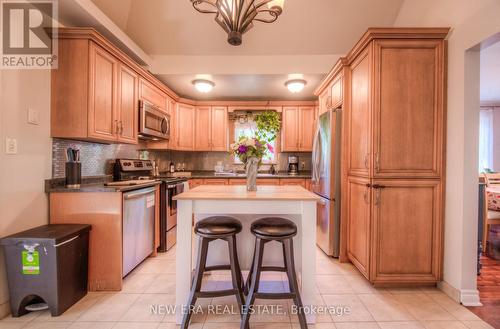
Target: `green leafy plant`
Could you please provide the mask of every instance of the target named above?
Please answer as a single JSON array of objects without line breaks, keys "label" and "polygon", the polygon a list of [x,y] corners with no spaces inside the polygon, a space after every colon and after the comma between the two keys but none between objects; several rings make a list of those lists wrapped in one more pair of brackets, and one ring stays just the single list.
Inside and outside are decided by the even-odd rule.
[{"label": "green leafy plant", "polygon": [[256,135],[260,140],[264,140],[268,142],[271,142],[275,140],[279,132],[281,127],[280,116],[278,112],[269,110],[260,113],[254,116],[254,120],[256,124],[257,128]]}]

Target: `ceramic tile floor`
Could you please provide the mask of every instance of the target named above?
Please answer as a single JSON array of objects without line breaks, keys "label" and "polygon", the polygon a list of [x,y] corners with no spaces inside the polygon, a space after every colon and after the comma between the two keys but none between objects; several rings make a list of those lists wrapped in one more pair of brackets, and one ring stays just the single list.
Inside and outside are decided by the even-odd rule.
[{"label": "ceramic tile floor", "polygon": [[[324,314],[317,316],[317,324],[312,329],[445,329],[481,329],[492,328],[467,309],[453,301],[437,289],[430,288],[414,289],[376,289],[366,282],[351,264],[342,264],[318,251],[317,256],[317,305],[348,307],[351,312],[340,315]],[[159,329],[175,329],[179,327],[174,324],[174,316],[166,314],[151,314],[150,305],[172,305],[175,301],[175,249],[154,258],[148,259],[136,269],[125,279],[123,292],[115,293],[90,293],[62,315],[58,317],[51,317],[48,311],[32,313],[19,318],[9,317],[0,321],[0,329],[6,328],[53,329],[65,328],[78,329],[126,329],[130,328]],[[205,299],[198,305],[206,312],[194,315],[190,329],[239,329],[239,315],[231,314],[229,307],[236,305],[235,297]],[[299,329],[297,317],[288,313],[276,315],[271,312],[290,308],[291,303],[285,301],[264,300],[258,302],[263,313],[251,317],[251,329]],[[222,289],[230,285],[228,273],[218,272],[205,277],[204,289]],[[287,285],[282,274],[266,273],[262,290],[283,291]],[[218,305],[221,315],[208,312],[209,308],[216,310]]]}]

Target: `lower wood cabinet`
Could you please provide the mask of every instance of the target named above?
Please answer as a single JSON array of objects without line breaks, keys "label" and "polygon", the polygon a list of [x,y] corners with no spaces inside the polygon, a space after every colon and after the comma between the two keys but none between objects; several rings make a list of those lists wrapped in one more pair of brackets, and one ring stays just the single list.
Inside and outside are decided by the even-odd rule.
[{"label": "lower wood cabinet", "polygon": [[346,194],[347,202],[347,208],[346,215],[348,219],[347,224],[347,251],[348,257],[351,261],[365,277],[369,278],[370,252],[370,209],[371,205],[370,198],[371,189],[369,187],[369,180],[355,177],[349,177],[348,181]]},{"label": "lower wood cabinet", "polygon": [[288,178],[284,179],[280,179],[279,181],[279,185],[298,185],[303,187],[306,188],[306,183],[305,179],[295,178]]},{"label": "lower wood cabinet", "polygon": [[442,234],[442,197],[441,184],[439,180],[375,180],[371,181],[367,178],[349,177],[347,187],[347,212],[347,254],[352,263],[373,283],[377,285],[410,284],[433,284],[441,280]]},{"label": "lower wood cabinet", "polygon": [[440,279],[442,246],[442,225],[441,214],[442,210],[441,185],[438,180],[374,180],[373,185],[372,205],[371,254],[370,279],[375,283],[407,282],[414,283],[436,282]]},{"label": "lower wood cabinet", "polygon": [[[246,185],[246,178],[232,178],[228,179],[216,178],[209,178],[207,179],[189,179],[189,185],[191,189],[197,186],[204,185]],[[306,188],[306,180],[302,178],[257,178],[257,185],[262,186],[295,185],[299,185]]]},{"label": "lower wood cabinet", "polygon": [[188,184],[189,182],[189,188],[192,189],[198,186],[203,185],[203,179],[189,179]]}]

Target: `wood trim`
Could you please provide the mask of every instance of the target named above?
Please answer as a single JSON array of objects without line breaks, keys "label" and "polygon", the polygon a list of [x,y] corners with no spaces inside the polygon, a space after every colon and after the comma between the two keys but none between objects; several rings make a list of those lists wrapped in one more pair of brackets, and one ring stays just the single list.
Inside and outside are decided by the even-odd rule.
[{"label": "wood trim", "polygon": [[314,94],[315,96],[319,96],[325,89],[329,87],[330,83],[337,78],[338,75],[343,73],[343,69],[347,64],[347,59],[346,57],[342,57],[337,60],[337,61],[327,75],[321,82],[319,86],[314,90]]}]

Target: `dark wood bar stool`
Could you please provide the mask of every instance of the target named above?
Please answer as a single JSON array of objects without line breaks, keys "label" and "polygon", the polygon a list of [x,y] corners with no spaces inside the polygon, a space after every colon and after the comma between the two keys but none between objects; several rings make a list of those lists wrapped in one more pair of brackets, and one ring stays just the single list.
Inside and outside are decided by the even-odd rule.
[{"label": "dark wood bar stool", "polygon": [[[267,299],[292,299],[299,311],[298,316],[301,329],[307,328],[307,324],[304,312],[297,281],[294,262],[293,242],[293,238],[297,233],[297,226],[291,221],[287,219],[274,217],[260,219],[252,223],[251,228],[252,234],[256,237],[253,261],[245,288],[248,293],[245,307],[243,310],[243,318],[241,324],[241,329],[247,329],[249,326],[249,321],[251,312],[248,312],[253,305],[256,298]],[[264,271],[273,271],[286,272],[288,279],[290,292],[286,293],[262,293],[258,291],[261,273]],[[265,244],[272,241],[277,241],[281,243],[283,248],[284,267],[268,266],[263,266],[263,253]]]},{"label": "dark wood bar stool", "polygon": [[[236,241],[236,235],[243,229],[241,224],[237,219],[230,217],[218,216],[214,216],[198,221],[195,226],[195,232],[200,238],[196,266],[192,281],[192,285],[188,301],[188,307],[182,321],[182,328],[188,328],[191,316],[191,311],[194,307],[198,298],[211,298],[231,295],[235,295],[240,308],[241,309],[245,303],[243,292],[244,286],[243,278],[238,260]],[[204,272],[216,270],[231,270],[233,288],[224,290],[212,291],[201,291],[202,281]],[[230,264],[226,265],[206,266],[209,243],[218,239],[224,240],[228,242],[229,252]]]}]

